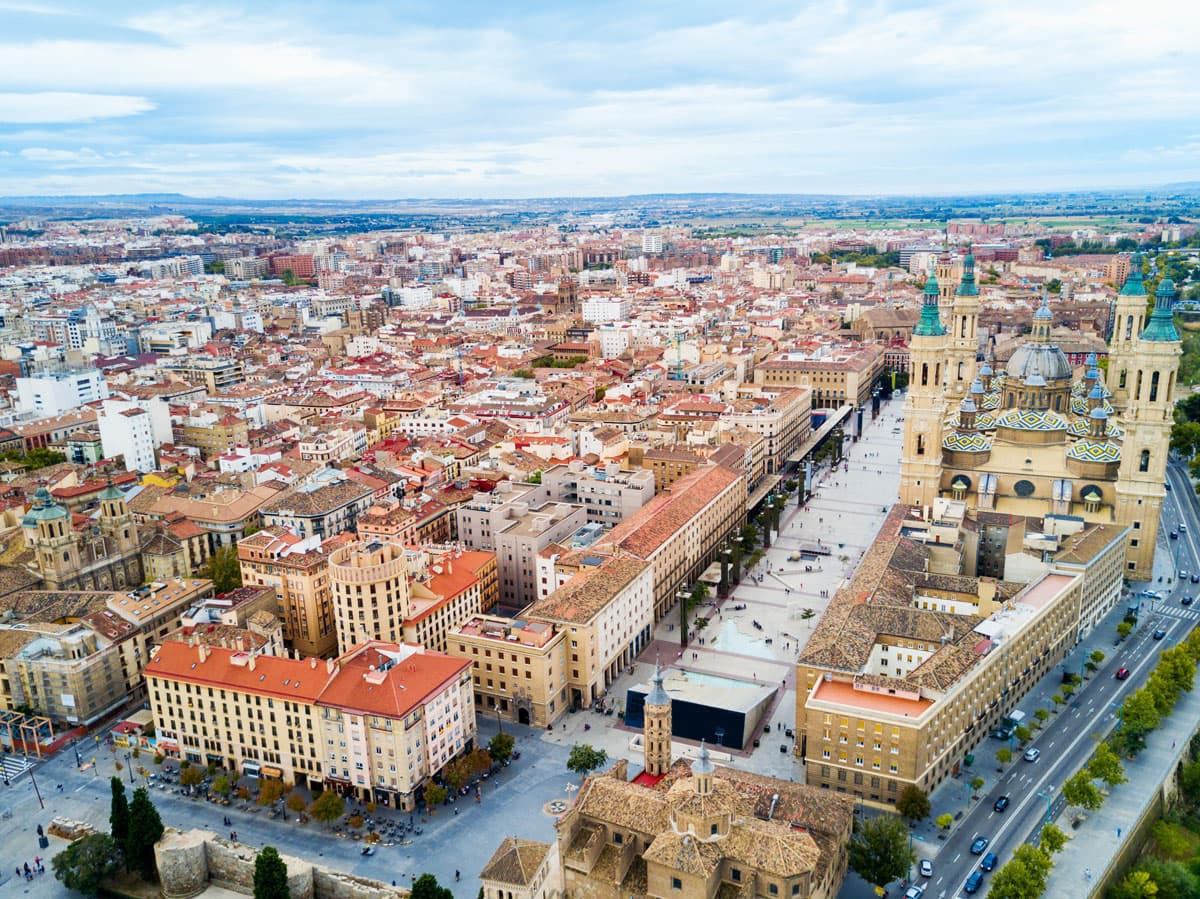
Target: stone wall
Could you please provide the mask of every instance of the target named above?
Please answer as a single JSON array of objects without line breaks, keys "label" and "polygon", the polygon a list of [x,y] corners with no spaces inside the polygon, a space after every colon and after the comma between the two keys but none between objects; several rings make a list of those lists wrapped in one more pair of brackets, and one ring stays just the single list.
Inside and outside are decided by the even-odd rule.
[{"label": "stone wall", "polygon": [[[155,848],[156,857],[164,899],[191,899],[211,884],[252,896],[256,849],[224,839],[213,832],[198,830],[184,832],[168,829]],[[406,899],[409,890],[390,886],[381,882],[323,868],[301,859],[281,854],[287,868],[292,899]]]}]

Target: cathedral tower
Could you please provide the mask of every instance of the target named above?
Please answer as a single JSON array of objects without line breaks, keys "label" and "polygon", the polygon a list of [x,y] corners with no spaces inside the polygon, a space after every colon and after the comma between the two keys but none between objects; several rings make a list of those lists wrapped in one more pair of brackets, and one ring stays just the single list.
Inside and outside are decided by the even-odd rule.
[{"label": "cathedral tower", "polygon": [[1129,273],[1116,299],[1108,360],[1107,386],[1112,393],[1112,405],[1119,410],[1123,410],[1129,399],[1129,378],[1134,366],[1146,313],[1147,297],[1142,278],[1142,255],[1136,252],[1131,258]]},{"label": "cathedral tower", "polygon": [[[1173,417],[1175,385],[1181,350],[1181,338],[1174,326],[1172,306],[1175,296],[1174,283],[1165,277],[1158,286],[1154,310],[1139,337],[1128,365],[1126,379],[1126,406],[1123,418],[1125,432],[1116,487],[1116,515],[1118,523],[1129,526],[1125,577],[1133,579],[1150,579],[1157,536]],[[1120,332],[1123,338],[1125,323],[1119,319]],[[1131,281],[1135,267],[1131,265]]]},{"label": "cathedral tower", "polygon": [[965,395],[975,376],[975,366],[978,349],[977,325],[980,307],[979,290],[975,279],[973,254],[968,253],[962,261],[962,275],[951,304],[949,323],[950,335],[948,359],[947,387],[953,396],[960,399]]},{"label": "cathedral tower", "polygon": [[931,273],[926,282],[920,318],[914,329],[910,345],[910,381],[904,407],[904,439],[901,461],[900,502],[925,508],[931,506],[939,491],[942,454],[942,432],[947,408],[945,390],[946,331],[939,316],[939,287],[935,274]]},{"label": "cathedral tower", "polygon": [[138,532],[134,518],[127,505],[124,494],[114,486],[110,477],[106,489],[99,494],[99,498],[101,507],[99,525],[101,532],[112,541],[116,554],[121,555],[138,550],[139,546]]},{"label": "cathedral tower", "polygon": [[32,507],[22,520],[26,547],[35,551],[37,565],[47,589],[53,590],[60,589],[77,577],[82,567],[80,548],[69,514],[65,508],[55,502],[45,487],[40,487],[35,495]]},{"label": "cathedral tower", "polygon": [[655,672],[651,680],[651,689],[644,701],[644,768],[647,774],[654,776],[664,775],[671,766],[672,758],[671,742],[672,726],[672,700],[663,687],[663,677],[661,666],[656,663]]}]

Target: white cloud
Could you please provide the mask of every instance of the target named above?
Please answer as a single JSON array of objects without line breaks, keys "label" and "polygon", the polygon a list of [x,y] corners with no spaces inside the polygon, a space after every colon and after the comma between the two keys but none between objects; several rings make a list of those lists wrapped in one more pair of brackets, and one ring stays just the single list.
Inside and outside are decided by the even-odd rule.
[{"label": "white cloud", "polygon": [[86,122],[137,115],[155,109],[155,104],[144,97],[136,96],[43,91],[26,93],[0,92],[0,123],[11,124],[38,124]]}]

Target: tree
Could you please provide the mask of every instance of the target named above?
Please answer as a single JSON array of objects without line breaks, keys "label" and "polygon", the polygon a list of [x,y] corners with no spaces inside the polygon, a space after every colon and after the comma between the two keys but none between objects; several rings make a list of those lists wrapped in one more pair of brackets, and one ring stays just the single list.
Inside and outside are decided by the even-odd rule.
[{"label": "tree", "polygon": [[237,549],[236,544],[230,544],[220,548],[210,557],[208,561],[199,571],[200,576],[213,580],[213,592],[218,595],[227,593],[242,586],[240,563],[237,556]]},{"label": "tree", "polygon": [[1177,423],[1171,428],[1170,447],[1171,451],[1190,459],[1200,450],[1200,424],[1193,421],[1186,421],[1181,423]]},{"label": "tree", "polygon": [[1010,763],[1012,761],[1013,755],[1012,751],[1006,747],[1003,747],[994,754],[998,764],[1003,765]]},{"label": "tree", "polygon": [[1113,899],[1152,899],[1158,895],[1158,886],[1147,871],[1138,869],[1129,873],[1118,885],[1111,889],[1108,895]]},{"label": "tree", "polygon": [[1103,803],[1103,797],[1099,790],[1094,784],[1086,768],[1078,772],[1064,783],[1062,789],[1063,795],[1067,802],[1088,810],[1095,810],[1100,808]]},{"label": "tree", "polygon": [[151,801],[147,789],[139,786],[134,792],[130,808],[129,832],[125,848],[126,862],[132,869],[136,869],[145,881],[152,882],[157,880],[154,853],[154,846],[162,837],[164,829],[159,813]]},{"label": "tree", "polygon": [[1175,861],[1167,861],[1148,856],[1139,863],[1138,869],[1146,872],[1158,887],[1158,896],[1162,899],[1196,899],[1200,894],[1200,879],[1182,863]]},{"label": "tree", "polygon": [[123,781],[118,777],[113,776],[110,780],[111,793],[110,814],[110,832],[113,839],[119,847],[123,846],[128,838],[129,826],[129,808]]},{"label": "tree", "polygon": [[1051,696],[1053,704],[1054,702],[1055,711],[1057,711],[1058,707],[1063,704],[1065,700],[1062,694],[1057,692]]},{"label": "tree", "polygon": [[931,809],[930,801],[924,791],[912,783],[903,789],[895,803],[896,811],[911,824],[929,817]]},{"label": "tree", "polygon": [[328,824],[340,818],[345,813],[345,805],[342,797],[332,790],[325,790],[313,801],[310,811],[311,816],[318,821]]},{"label": "tree", "polygon": [[229,779],[226,775],[221,775],[215,778],[211,788],[213,792],[223,797],[227,796],[232,790],[232,786]]},{"label": "tree", "polygon": [[1097,747],[1088,765],[1088,772],[1092,777],[1103,781],[1111,788],[1127,781],[1120,759],[1108,743],[1102,742]]},{"label": "tree", "polygon": [[1179,781],[1181,792],[1188,801],[1194,804],[1200,801],[1200,761],[1192,761],[1185,764],[1180,772]]},{"label": "tree", "polygon": [[268,778],[262,781],[257,799],[257,804],[263,806],[268,806],[282,798],[285,792],[284,786],[281,780],[272,778]]},{"label": "tree", "polygon": [[447,888],[440,886],[434,875],[426,873],[417,878],[412,887],[410,894],[411,899],[454,899],[452,891]]},{"label": "tree", "polygon": [[437,783],[430,783],[425,790],[425,803],[431,815],[437,807],[444,803],[448,795],[448,790]]},{"label": "tree", "polygon": [[101,833],[93,833],[78,839],[52,859],[51,866],[56,878],[66,887],[89,896],[96,895],[102,882],[118,873],[122,862],[121,847],[112,836]]},{"label": "tree", "polygon": [[587,744],[575,744],[571,749],[566,766],[569,770],[585,777],[589,772],[604,765],[607,760],[607,754],[605,750],[595,748]]},{"label": "tree", "polygon": [[465,766],[460,759],[456,759],[447,764],[442,772],[442,776],[447,786],[456,793],[468,779],[468,773]]},{"label": "tree", "polygon": [[1133,626],[1131,622],[1127,621],[1122,621],[1117,626],[1117,633],[1120,640],[1123,641],[1128,637],[1132,630]]},{"label": "tree", "polygon": [[977,793],[985,784],[984,777],[977,776],[972,778],[969,784],[973,793]]},{"label": "tree", "polygon": [[1039,708],[1034,711],[1034,716],[1040,724],[1044,724],[1046,720],[1050,717],[1050,712],[1044,708]]},{"label": "tree", "polygon": [[1054,824],[1047,823],[1042,826],[1039,842],[1039,848],[1048,855],[1056,854],[1064,848],[1067,840],[1066,834]]},{"label": "tree", "polygon": [[1146,735],[1158,727],[1161,719],[1153,698],[1149,691],[1144,687],[1127,697],[1123,705],[1121,728],[1132,740],[1135,745],[1140,745]]},{"label": "tree", "polygon": [[950,813],[946,813],[939,816],[935,820],[935,825],[944,832],[949,830],[953,822],[953,817]]},{"label": "tree", "polygon": [[498,733],[491,740],[488,744],[488,751],[493,759],[502,764],[511,758],[515,747],[515,740],[510,734]]},{"label": "tree", "polygon": [[286,807],[290,810],[297,813],[302,813],[307,809],[308,804],[304,796],[299,790],[294,790],[288,797],[286,801]]},{"label": "tree", "polygon": [[1044,892],[1048,874],[1052,863],[1046,853],[1035,847],[1023,844],[1014,854],[1014,858],[997,871],[989,888],[988,895],[992,899],[1038,899]]},{"label": "tree", "polygon": [[909,844],[909,830],[900,818],[883,815],[865,820],[851,838],[849,846],[849,866],[869,883],[882,886],[907,875],[917,856]]},{"label": "tree", "polygon": [[253,899],[290,899],[290,890],[288,882],[286,865],[275,848],[271,846],[266,846],[256,855],[253,882]]},{"label": "tree", "polygon": [[187,787],[192,787],[197,786],[203,782],[205,775],[204,770],[194,766],[190,766],[181,770],[180,777],[180,784]]},{"label": "tree", "polygon": [[1015,736],[1017,740],[1023,744],[1031,739],[1032,734],[1029,728],[1023,725],[1018,725],[1015,730]]}]

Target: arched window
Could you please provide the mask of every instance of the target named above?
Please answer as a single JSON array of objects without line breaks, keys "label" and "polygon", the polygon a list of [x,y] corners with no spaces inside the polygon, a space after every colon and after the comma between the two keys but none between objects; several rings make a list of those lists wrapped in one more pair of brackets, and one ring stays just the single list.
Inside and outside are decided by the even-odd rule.
[{"label": "arched window", "polygon": [[917,435],[917,450],[916,448],[917,455],[925,455],[924,435]]},{"label": "arched window", "polygon": [[1133,327],[1133,316],[1128,316],[1127,318],[1125,332],[1125,339],[1127,340],[1131,339],[1132,335]]},{"label": "arched window", "polygon": [[1127,370],[1123,369],[1119,373],[1119,379],[1118,384],[1120,389],[1125,389],[1127,384]]},{"label": "arched window", "polygon": [[1136,379],[1135,400],[1140,401],[1141,397],[1142,382],[1143,372],[1138,369]]},{"label": "arched window", "polygon": [[1147,449],[1143,449],[1140,454],[1139,471],[1142,472],[1148,472],[1150,461],[1150,451]]},{"label": "arched window", "polygon": [[928,386],[928,363],[922,363],[921,378],[921,386]]},{"label": "arched window", "polygon": [[1149,401],[1154,403],[1157,399],[1160,375],[1159,371],[1155,371],[1151,374],[1149,397]]}]

